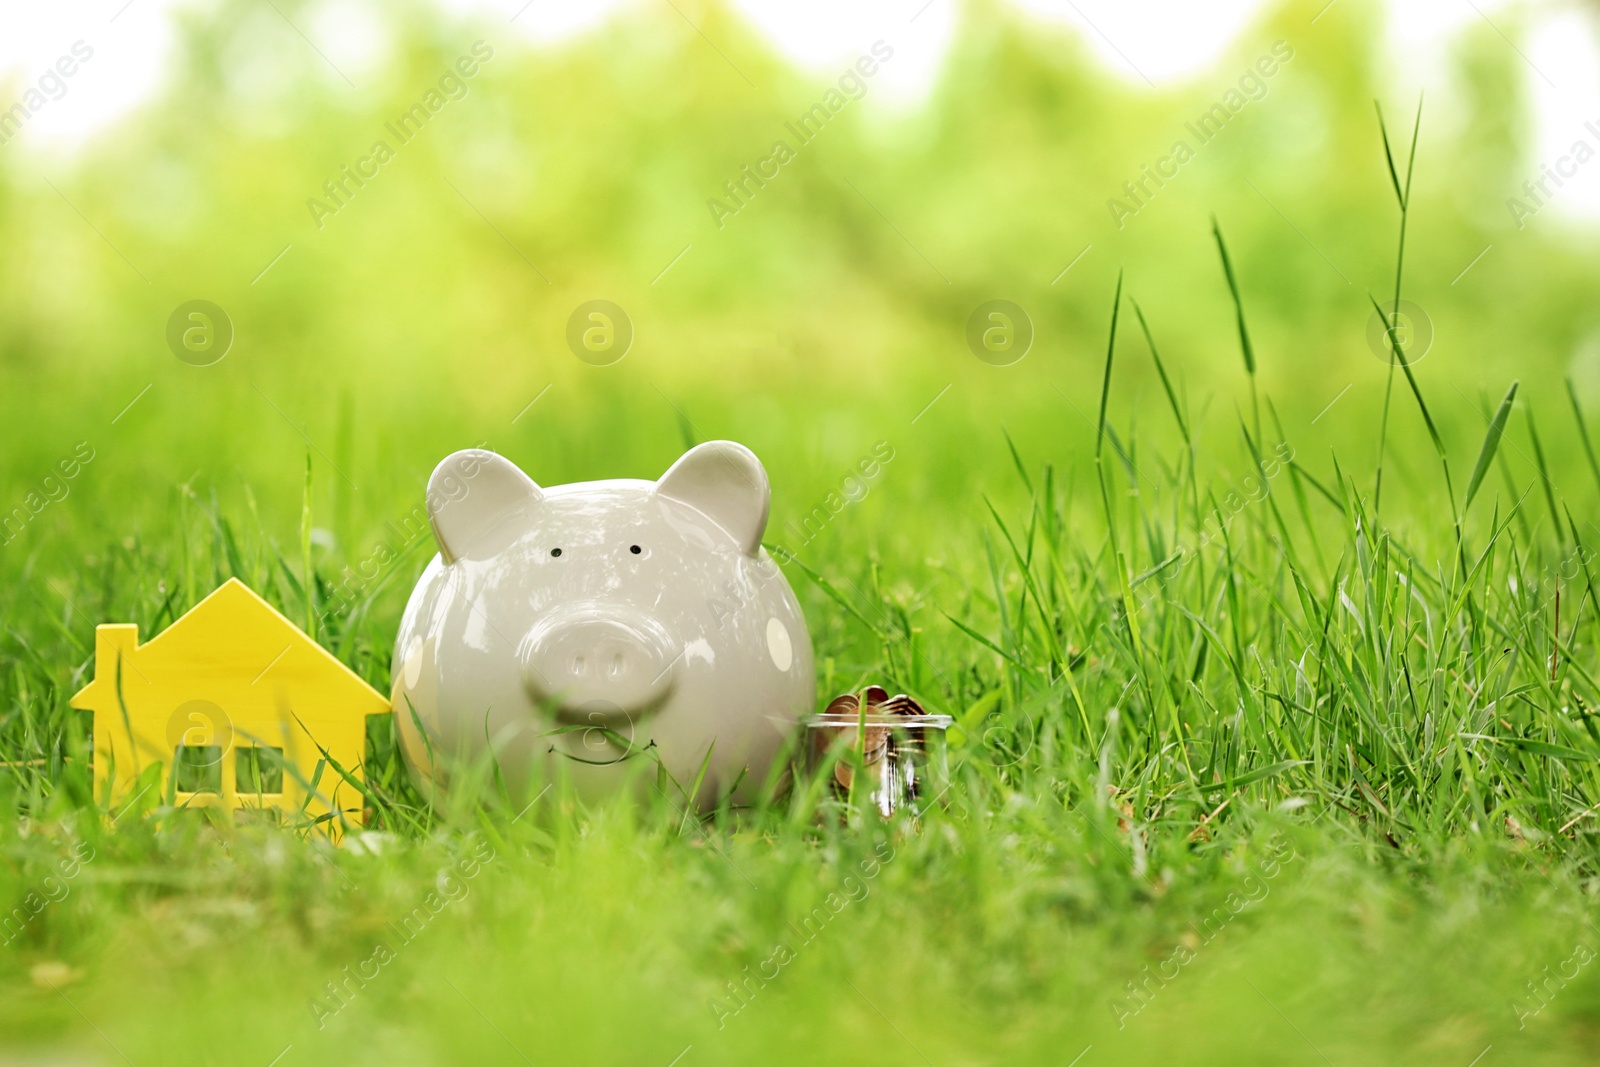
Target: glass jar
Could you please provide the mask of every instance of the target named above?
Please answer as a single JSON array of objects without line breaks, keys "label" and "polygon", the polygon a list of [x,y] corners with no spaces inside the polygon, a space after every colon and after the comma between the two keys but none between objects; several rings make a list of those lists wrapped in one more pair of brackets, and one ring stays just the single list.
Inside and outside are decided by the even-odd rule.
[{"label": "glass jar", "polygon": [[949,715],[927,714],[914,715],[829,711],[806,720],[807,767],[812,775],[826,775],[833,796],[875,809],[885,817],[905,808],[915,815],[942,793],[948,769],[946,731],[953,721]]}]

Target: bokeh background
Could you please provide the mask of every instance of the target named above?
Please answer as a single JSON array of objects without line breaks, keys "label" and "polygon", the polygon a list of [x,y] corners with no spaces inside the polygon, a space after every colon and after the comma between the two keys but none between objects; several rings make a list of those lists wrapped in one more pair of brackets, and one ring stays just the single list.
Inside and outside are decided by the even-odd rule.
[{"label": "bokeh background", "polygon": [[[1404,293],[1430,319],[1435,338],[1417,367],[1450,445],[1475,450],[1491,403],[1518,377],[1527,409],[1547,415],[1550,459],[1568,497],[1588,501],[1562,379],[1600,401],[1594,216],[1600,211],[1600,163],[1587,165],[1520,226],[1507,201],[1581,139],[1600,149],[1596,11],[1583,4],[1020,4],[986,0],[871,5],[595,4],[170,3],[141,0],[7,11],[0,107],[19,101],[81,40],[93,53],[0,148],[0,409],[3,505],[18,506],[83,441],[95,458],[4,550],[11,575],[104,564],[104,546],[139,540],[142,552],[181,552],[163,532],[179,509],[212,499],[293,547],[309,452],[318,551],[333,568],[362,559],[415,504],[430,466],[451,449],[486,441],[544,481],[659,474],[691,438],[733,437],[754,447],[775,478],[774,542],[885,440],[896,458],[802,553],[896,551],[908,581],[945,557],[975,551],[974,503],[1015,483],[1003,428],[1028,460],[1073,465],[1090,449],[1111,296],[1121,269],[1218,456],[1239,455],[1236,410],[1244,377],[1210,225],[1214,214],[1231,242],[1259,353],[1261,383],[1312,470],[1335,445],[1351,466],[1369,469],[1389,367],[1369,347],[1370,295],[1391,296],[1398,218],[1377,132],[1376,101],[1402,150],[1424,99]],[[987,299],[1013,300],[1031,317],[1036,339],[1024,360],[1001,368],[977,360],[964,341],[969,314]],[[572,310],[596,298],[625,308],[635,339],[621,362],[597,367],[576,359],[564,339]],[[175,308],[199,298],[223,308],[235,334],[225,359],[201,368],[176,359],[165,338]],[[1118,368],[1111,417],[1125,437],[1169,434],[1152,365],[1141,355]],[[810,144],[786,129],[879,41],[892,55]],[[479,43],[490,57],[408,144],[387,129]],[[1188,128],[1276,46],[1293,54],[1208,144]],[[781,139],[796,155],[734,215],[707,206]],[[1182,138],[1197,150],[1135,215],[1107,205]],[[333,215],[307,205],[382,139],[395,155]],[[1428,500],[1437,482],[1403,446],[1391,474]],[[1410,403],[1395,408],[1399,439],[1421,432]],[[1513,424],[1506,462],[1527,463],[1525,432]]]}]

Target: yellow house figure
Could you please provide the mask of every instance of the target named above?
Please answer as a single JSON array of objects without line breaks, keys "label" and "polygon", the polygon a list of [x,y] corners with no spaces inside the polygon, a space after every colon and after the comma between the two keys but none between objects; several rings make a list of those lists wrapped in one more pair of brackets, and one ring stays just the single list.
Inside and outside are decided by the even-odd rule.
[{"label": "yellow house figure", "polygon": [[389,701],[236,578],[229,580],[154,638],[140,645],[137,624],[101,624],[96,631],[94,679],[71,699],[71,707],[92,710],[95,793],[115,806],[152,787],[151,765],[159,763],[161,796],[174,795],[179,805],[277,809],[293,822],[315,821],[339,838],[345,819],[359,820],[364,799],[328,758],[352,778],[361,781],[367,715],[389,713]]}]

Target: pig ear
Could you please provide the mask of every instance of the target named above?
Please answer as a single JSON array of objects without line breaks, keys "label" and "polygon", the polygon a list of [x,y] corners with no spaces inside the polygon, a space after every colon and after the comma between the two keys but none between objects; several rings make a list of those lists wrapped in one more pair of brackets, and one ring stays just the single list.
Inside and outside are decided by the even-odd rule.
[{"label": "pig ear", "polygon": [[538,486],[516,465],[494,453],[476,448],[452,453],[437,466],[429,479],[426,500],[431,525],[446,564],[461,559],[487,559],[504,550],[529,524],[533,509],[544,496]]},{"label": "pig ear", "polygon": [[747,555],[757,556],[769,514],[770,490],[767,475],[757,457],[742,445],[727,441],[711,441],[696,446],[679,458],[657,483],[655,494],[692,507],[729,534]]}]

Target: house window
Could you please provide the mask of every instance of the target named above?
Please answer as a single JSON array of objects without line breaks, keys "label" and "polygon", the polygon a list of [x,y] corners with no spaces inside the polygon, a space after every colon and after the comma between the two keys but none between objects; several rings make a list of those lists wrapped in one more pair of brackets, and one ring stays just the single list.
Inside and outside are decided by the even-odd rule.
[{"label": "house window", "polygon": [[222,748],[215,745],[178,745],[176,749],[174,766],[175,790],[182,793],[220,793]]},{"label": "house window", "polygon": [[283,793],[283,749],[275,747],[236,747],[236,793],[241,794],[278,795]]}]

